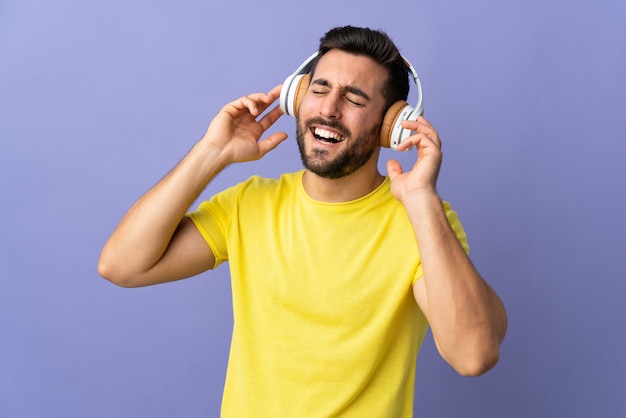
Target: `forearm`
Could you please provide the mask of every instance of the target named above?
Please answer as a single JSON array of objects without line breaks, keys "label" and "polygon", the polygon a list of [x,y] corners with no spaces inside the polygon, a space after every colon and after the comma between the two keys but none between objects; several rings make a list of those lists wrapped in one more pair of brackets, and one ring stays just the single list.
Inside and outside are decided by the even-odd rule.
[{"label": "forearm", "polygon": [[134,204],[122,219],[104,246],[100,257],[99,270],[104,277],[117,282],[125,282],[131,277],[137,277],[151,269],[163,256],[178,226],[189,207],[214,176],[227,165],[219,150],[200,140],[178,165]]},{"label": "forearm", "polygon": [[409,215],[417,238],[424,274],[421,285],[427,296],[427,314],[437,346],[443,357],[462,374],[473,375],[482,373],[492,367],[497,361],[499,354],[499,346],[506,331],[506,315],[501,301],[476,270],[460,244],[448,221],[440,199],[434,192],[421,192],[408,198]]}]

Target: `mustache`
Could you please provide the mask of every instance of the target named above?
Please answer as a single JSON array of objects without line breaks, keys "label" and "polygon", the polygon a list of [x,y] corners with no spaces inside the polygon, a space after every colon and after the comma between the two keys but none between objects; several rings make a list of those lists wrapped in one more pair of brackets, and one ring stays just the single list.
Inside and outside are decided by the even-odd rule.
[{"label": "mustache", "polygon": [[321,117],[314,117],[305,121],[305,127],[308,131],[314,124],[328,127],[333,129],[337,131],[345,137],[348,137],[350,134],[349,130],[343,124],[338,121],[330,119],[326,119]]}]

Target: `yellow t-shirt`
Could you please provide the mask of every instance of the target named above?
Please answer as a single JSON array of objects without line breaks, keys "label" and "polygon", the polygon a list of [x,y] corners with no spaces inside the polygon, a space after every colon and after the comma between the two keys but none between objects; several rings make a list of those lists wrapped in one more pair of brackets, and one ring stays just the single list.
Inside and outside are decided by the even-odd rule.
[{"label": "yellow t-shirt", "polygon": [[[222,408],[222,417],[412,417],[416,356],[429,325],[412,295],[412,285],[423,274],[413,231],[403,206],[391,195],[389,179],[367,196],[351,202],[334,204],[312,200],[303,189],[301,172],[282,175],[279,180],[254,177],[215,196],[189,215],[215,254],[217,264],[229,261],[233,293],[234,327]],[[456,215],[445,203],[448,217],[462,244],[466,247],[465,235]]]}]

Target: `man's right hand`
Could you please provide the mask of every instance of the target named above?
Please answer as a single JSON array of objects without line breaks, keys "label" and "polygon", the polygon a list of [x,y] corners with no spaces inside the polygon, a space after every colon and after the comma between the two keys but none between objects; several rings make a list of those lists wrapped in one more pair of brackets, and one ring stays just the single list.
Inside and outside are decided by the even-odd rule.
[{"label": "man's right hand", "polygon": [[210,124],[202,140],[219,150],[227,164],[254,160],[258,160],[287,138],[287,134],[283,132],[277,132],[260,141],[261,137],[283,114],[279,106],[274,107],[257,121],[258,117],[274,102],[280,97],[281,84],[266,93],[257,93],[242,97],[229,103],[223,107]]}]

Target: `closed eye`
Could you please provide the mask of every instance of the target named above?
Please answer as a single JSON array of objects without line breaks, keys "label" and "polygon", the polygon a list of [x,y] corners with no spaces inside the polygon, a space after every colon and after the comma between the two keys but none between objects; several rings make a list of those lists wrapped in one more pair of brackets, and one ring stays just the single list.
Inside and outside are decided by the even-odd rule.
[{"label": "closed eye", "polygon": [[346,97],[346,100],[352,104],[357,106],[360,107],[365,105],[359,101],[356,100],[348,97]]},{"label": "closed eye", "polygon": [[327,93],[330,89],[330,87],[329,83],[325,80],[321,79],[317,79],[312,82],[311,87],[311,92],[316,95],[323,94]]},{"label": "closed eye", "polygon": [[[359,88],[352,86],[346,86],[342,88],[342,93],[345,99],[352,104],[358,107],[366,106],[366,103],[370,101],[369,95]],[[315,95],[321,95],[329,93],[331,89],[331,85],[328,80],[324,79],[316,79],[312,82],[311,92]]]}]

